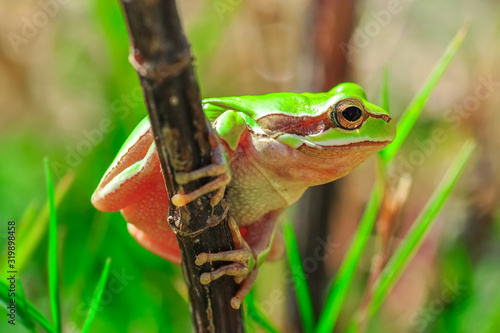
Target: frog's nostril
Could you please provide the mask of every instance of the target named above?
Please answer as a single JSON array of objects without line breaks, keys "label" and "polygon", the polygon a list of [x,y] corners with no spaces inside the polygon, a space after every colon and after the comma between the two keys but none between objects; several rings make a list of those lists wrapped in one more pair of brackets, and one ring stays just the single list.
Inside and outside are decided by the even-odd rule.
[{"label": "frog's nostril", "polygon": [[392,118],[388,115],[382,115],[382,118],[386,123],[390,123],[392,120]]}]

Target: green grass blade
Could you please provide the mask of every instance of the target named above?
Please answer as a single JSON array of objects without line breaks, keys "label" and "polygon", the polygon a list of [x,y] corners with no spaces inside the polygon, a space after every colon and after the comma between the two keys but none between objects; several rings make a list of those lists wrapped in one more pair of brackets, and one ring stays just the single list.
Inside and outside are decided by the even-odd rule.
[{"label": "green grass blade", "polygon": [[[26,224],[27,225],[34,220],[38,210],[37,206],[34,202],[30,202],[26,208],[20,220],[18,225],[16,225],[16,242],[18,246],[20,245],[22,236],[22,226]],[[9,269],[8,253],[8,249],[6,246],[5,249],[0,260],[0,271],[8,271]],[[21,268],[19,267],[21,263],[19,259],[18,259],[16,263],[16,271],[20,274]],[[19,258],[19,254],[17,252],[16,255]],[[22,248],[24,253],[24,247],[20,246]]]},{"label": "green grass blade", "polygon": [[[16,240],[18,241],[18,247],[24,250],[17,255],[16,266],[18,273],[22,272],[26,264],[30,262],[30,259],[33,253],[45,235],[49,219],[49,204],[48,200],[36,218],[33,218],[33,206],[29,206],[19,224],[19,229],[16,236]],[[55,192],[55,200],[56,208],[65,196],[69,189],[74,179],[74,173],[66,173],[57,185]],[[7,253],[5,253],[1,262],[1,267],[4,268],[7,262]]]},{"label": "green grass blade", "polygon": [[[23,302],[23,304],[19,304],[19,306],[25,314],[23,318],[25,326],[32,332],[36,332],[36,325],[35,325],[32,317],[27,307],[26,302]],[[20,280],[17,280],[18,293],[17,297],[20,298],[25,299],[24,289]]]},{"label": "green grass blade", "polygon": [[34,221],[40,209],[38,205],[34,202],[30,202],[32,203],[29,203],[24,212],[22,217],[19,222],[19,229],[16,234],[17,237],[24,237],[24,234],[29,230],[25,228],[21,228],[22,225],[28,225]]},{"label": "green grass blade", "polygon": [[[369,320],[376,313],[398,279],[418,249],[450,194],[464,168],[474,149],[475,143],[472,139],[465,143],[454,162],[433,194],[427,204],[418,217],[410,230],[395,252],[382,272],[377,282],[375,283],[373,295],[367,307],[367,319]],[[359,322],[354,322],[354,328],[359,327]]]},{"label": "green grass blade", "polygon": [[382,158],[386,161],[390,161],[394,158],[416,122],[428,98],[447,68],[456,53],[460,47],[466,35],[468,28],[468,24],[464,24],[455,36],[436,65],[418,93],[410,103],[404,112],[397,125],[397,133],[394,141],[385,148],[381,153]]},{"label": "green grass blade", "polygon": [[57,248],[57,222],[54,187],[48,158],[44,158],[44,162],[47,186],[49,207],[49,234],[48,257],[49,290],[52,316],[53,318],[55,332],[61,332],[61,324],[59,290],[59,278]]},{"label": "green grass blade", "polygon": [[[266,315],[264,310],[260,304],[255,298],[251,291],[246,298],[245,301],[248,311],[247,320],[250,319],[255,322],[260,324],[261,328],[268,332],[275,333],[280,333],[280,331],[275,325],[270,318]],[[246,325],[247,329],[252,326],[251,325]]]},{"label": "green grass blade", "polygon": [[336,277],[333,285],[328,295],[317,325],[315,333],[329,333],[333,331],[343,304],[346,298],[348,290],[351,284],[374,225],[376,219],[383,195],[383,182],[379,181],[373,189],[360,224],[355,235],[351,245],[344,259]]},{"label": "green grass blade", "polygon": [[102,271],[101,276],[95,290],[87,316],[84,325],[82,329],[82,333],[88,332],[93,321],[96,315],[106,283],[108,278],[110,267],[111,262],[111,258],[108,258]]},{"label": "green grass blade", "polygon": [[304,332],[313,332],[314,328],[314,314],[311,297],[299,252],[296,239],[291,221],[288,221],[283,224],[283,228],[286,250],[287,257],[292,275],[297,295],[298,304],[303,323]]},{"label": "green grass blade", "polygon": [[[37,322],[48,332],[54,332],[54,327],[46,317],[32,304],[19,294],[16,297],[16,317],[24,320],[24,318],[28,316],[32,318]],[[0,280],[0,301],[6,305],[10,303],[10,297],[8,297],[9,291],[9,286],[4,282]],[[25,312],[25,308],[26,310],[28,313]]]}]

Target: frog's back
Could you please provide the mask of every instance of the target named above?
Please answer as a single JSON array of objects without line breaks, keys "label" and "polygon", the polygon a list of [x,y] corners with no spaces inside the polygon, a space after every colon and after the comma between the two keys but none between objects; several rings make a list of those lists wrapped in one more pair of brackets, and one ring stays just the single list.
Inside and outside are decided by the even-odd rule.
[{"label": "frog's back", "polygon": [[296,93],[285,92],[281,93],[272,93],[264,95],[209,98],[203,99],[203,109],[208,118],[212,122],[223,113],[228,110],[233,110],[242,112],[249,116],[254,120],[266,115],[276,113],[295,115],[313,115],[326,110],[328,107],[328,93]]}]

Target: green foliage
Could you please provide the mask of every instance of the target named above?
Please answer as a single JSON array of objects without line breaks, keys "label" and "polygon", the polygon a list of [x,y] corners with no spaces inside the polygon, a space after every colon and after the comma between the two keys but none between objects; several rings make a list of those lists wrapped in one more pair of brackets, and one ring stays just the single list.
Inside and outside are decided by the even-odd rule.
[{"label": "green foliage", "polygon": [[398,122],[397,130],[397,134],[393,142],[380,152],[382,159],[386,161],[390,161],[393,160],[399,150],[418,119],[429,97],[451,62],[459,48],[462,44],[468,29],[468,25],[464,25],[455,36],[436,65],[425,83],[405,110],[402,116]]},{"label": "green foliage", "polygon": [[[407,108],[398,123],[396,139],[379,154],[380,159],[377,183],[373,189],[357,231],[330,290],[319,319],[315,329],[316,333],[325,333],[333,331],[364,251],[376,220],[384,192],[386,165],[392,161],[418,119],[427,100],[461,45],[468,27],[463,27],[457,34],[446,50],[444,54],[419,92]],[[406,236],[404,242],[400,245],[383,271],[377,282],[368,306],[368,320],[374,315],[387,295],[398,279],[418,248],[451,192],[473,150],[475,144],[469,140],[465,145],[455,162],[415,222],[412,229]],[[389,108],[388,70],[384,74],[381,97],[381,105],[387,109]],[[356,317],[349,331],[360,331],[365,312],[361,311]],[[287,242],[287,250],[293,252],[298,251],[292,237],[284,237]],[[310,301],[299,297],[299,307],[307,307]]]},{"label": "green foliage", "polygon": [[[16,329],[29,329],[29,314],[40,332],[55,332],[49,299],[56,290],[47,276],[54,274],[55,257],[47,258],[48,249],[57,257],[58,292],[60,296],[61,330],[65,332],[77,332],[83,327],[93,303],[96,285],[102,275],[102,268],[108,257],[114,258],[90,332],[124,332],[138,330],[145,331],[187,332],[191,330],[190,316],[180,267],[166,262],[140,247],[129,235],[121,213],[99,213],[90,203],[91,195],[109,164],[131,130],[146,113],[141,91],[135,71],[128,61],[129,43],[119,3],[93,0],[85,3],[61,5],[60,11],[41,32],[58,35],[54,45],[47,45],[48,57],[33,55],[48,71],[40,74],[44,77],[42,86],[51,87],[45,91],[39,90],[37,83],[30,75],[30,84],[23,88],[28,94],[34,90],[41,100],[57,102],[47,112],[45,104],[38,100],[38,108],[29,108],[0,133],[0,153],[10,162],[4,163],[0,177],[0,214],[3,229],[6,221],[16,220],[16,256],[17,280],[22,281],[27,301],[16,293],[17,315]],[[55,188],[55,205],[57,209],[57,236],[49,237],[49,207],[41,162],[44,156],[49,156]],[[0,267],[5,273],[6,257],[4,239],[0,239]],[[4,303],[8,301],[5,280],[1,283],[0,298]],[[10,332],[12,327],[3,319],[0,323],[0,332]],[[102,132],[100,123],[107,119],[113,124]],[[45,37],[37,36],[27,46],[46,41]],[[53,250],[56,239],[58,243],[57,254]],[[21,49],[20,56],[26,56],[26,49]],[[5,306],[0,315],[5,318]],[[46,264],[51,260],[51,270]],[[21,22],[21,15],[16,22]]]},{"label": "green foliage", "polygon": [[[450,195],[459,178],[475,147],[475,143],[471,140],[464,144],[456,159],[431,197],[415,221],[412,227],[387,264],[376,282],[373,294],[367,307],[367,313],[368,319],[374,316],[389,293],[420,246],[444,204]],[[361,322],[356,320],[350,328],[354,331],[359,331]]]},{"label": "green foliage", "polygon": [[260,303],[255,299],[253,291],[251,291],[245,300],[245,306],[246,311],[244,312],[245,324],[246,329],[249,333],[253,331],[255,326],[258,326],[271,333],[276,333],[280,332],[273,322],[266,314]]},{"label": "green foliage", "polygon": [[[48,254],[49,294],[52,313],[53,324],[31,303],[26,299],[21,282],[17,281],[17,289],[15,298],[16,304],[16,315],[18,320],[27,328],[32,332],[36,332],[35,321],[44,328],[47,332],[62,332],[62,323],[60,299],[60,285],[59,281],[60,267],[58,266],[57,219],[55,191],[51,173],[49,159],[45,158],[44,163],[48,195],[49,217],[50,221],[49,226],[49,250]],[[82,332],[88,332],[91,324],[96,315],[106,283],[109,273],[111,260],[108,258],[95,291]],[[0,300],[6,305],[10,304],[11,298],[8,286],[4,282],[0,282]]]},{"label": "green foliage", "polygon": [[49,249],[48,256],[49,260],[48,262],[49,266],[48,270],[49,274],[49,287],[50,299],[54,329],[57,333],[61,331],[61,314],[59,290],[60,286],[59,286],[58,251],[57,239],[58,235],[57,228],[57,218],[55,204],[55,198],[54,187],[48,158],[45,158],[44,162],[48,195],[49,209],[49,217],[50,221],[49,226]]},{"label": "green foliage", "polygon": [[93,297],[91,303],[82,331],[84,333],[88,332],[98,310],[99,305],[108,279],[111,261],[109,257],[106,261],[104,268],[98,283]]},{"label": "green foliage", "polygon": [[[19,227],[17,233],[17,247],[24,250],[16,254],[17,257],[16,266],[18,272],[22,272],[33,253],[42,240],[46,232],[49,219],[49,203],[48,200],[38,214],[34,204],[28,206],[19,222]],[[55,206],[57,208],[69,189],[74,179],[74,174],[68,173],[62,177],[55,190]],[[2,256],[1,267],[4,270],[7,263],[7,252]]]},{"label": "green foliage", "polygon": [[[23,303],[19,305],[21,311],[24,315],[22,317],[24,326],[32,332],[36,332],[37,331],[35,323],[29,311],[27,306],[26,301],[23,302]],[[17,287],[19,298],[24,300],[26,299],[24,292],[24,288],[22,287],[22,283],[19,281],[17,281]]]},{"label": "green foliage", "polygon": [[360,260],[372,231],[382,198],[383,190],[380,185],[376,185],[372,192],[360,224],[349,249],[336,276],[334,283],[329,292],[319,320],[316,328],[316,332],[331,332],[335,326],[341,309],[344,302],[358,266]]},{"label": "green foliage", "polygon": [[311,299],[304,270],[302,266],[302,261],[298,249],[297,243],[291,222],[288,221],[283,224],[283,229],[286,248],[286,252],[294,283],[303,325],[304,332],[312,332],[314,328],[314,313]]},{"label": "green foliage", "polygon": [[[16,318],[20,320],[20,322],[25,324],[26,326],[30,327],[31,318],[32,319],[39,323],[46,331],[50,332],[54,332],[54,327],[46,317],[30,302],[23,296],[25,295],[21,293],[17,295],[16,300],[17,307],[16,310]],[[9,286],[4,282],[0,280],[0,299],[6,307],[10,302],[10,297],[8,297],[9,291]]]}]

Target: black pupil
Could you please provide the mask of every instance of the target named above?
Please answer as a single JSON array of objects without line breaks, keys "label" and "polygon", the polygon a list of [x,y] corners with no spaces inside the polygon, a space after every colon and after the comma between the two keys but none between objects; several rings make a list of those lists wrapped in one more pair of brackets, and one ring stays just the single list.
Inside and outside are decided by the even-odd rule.
[{"label": "black pupil", "polygon": [[362,116],[362,112],[359,108],[354,106],[350,106],[343,111],[342,114],[346,120],[350,122],[354,122],[358,120]]}]

